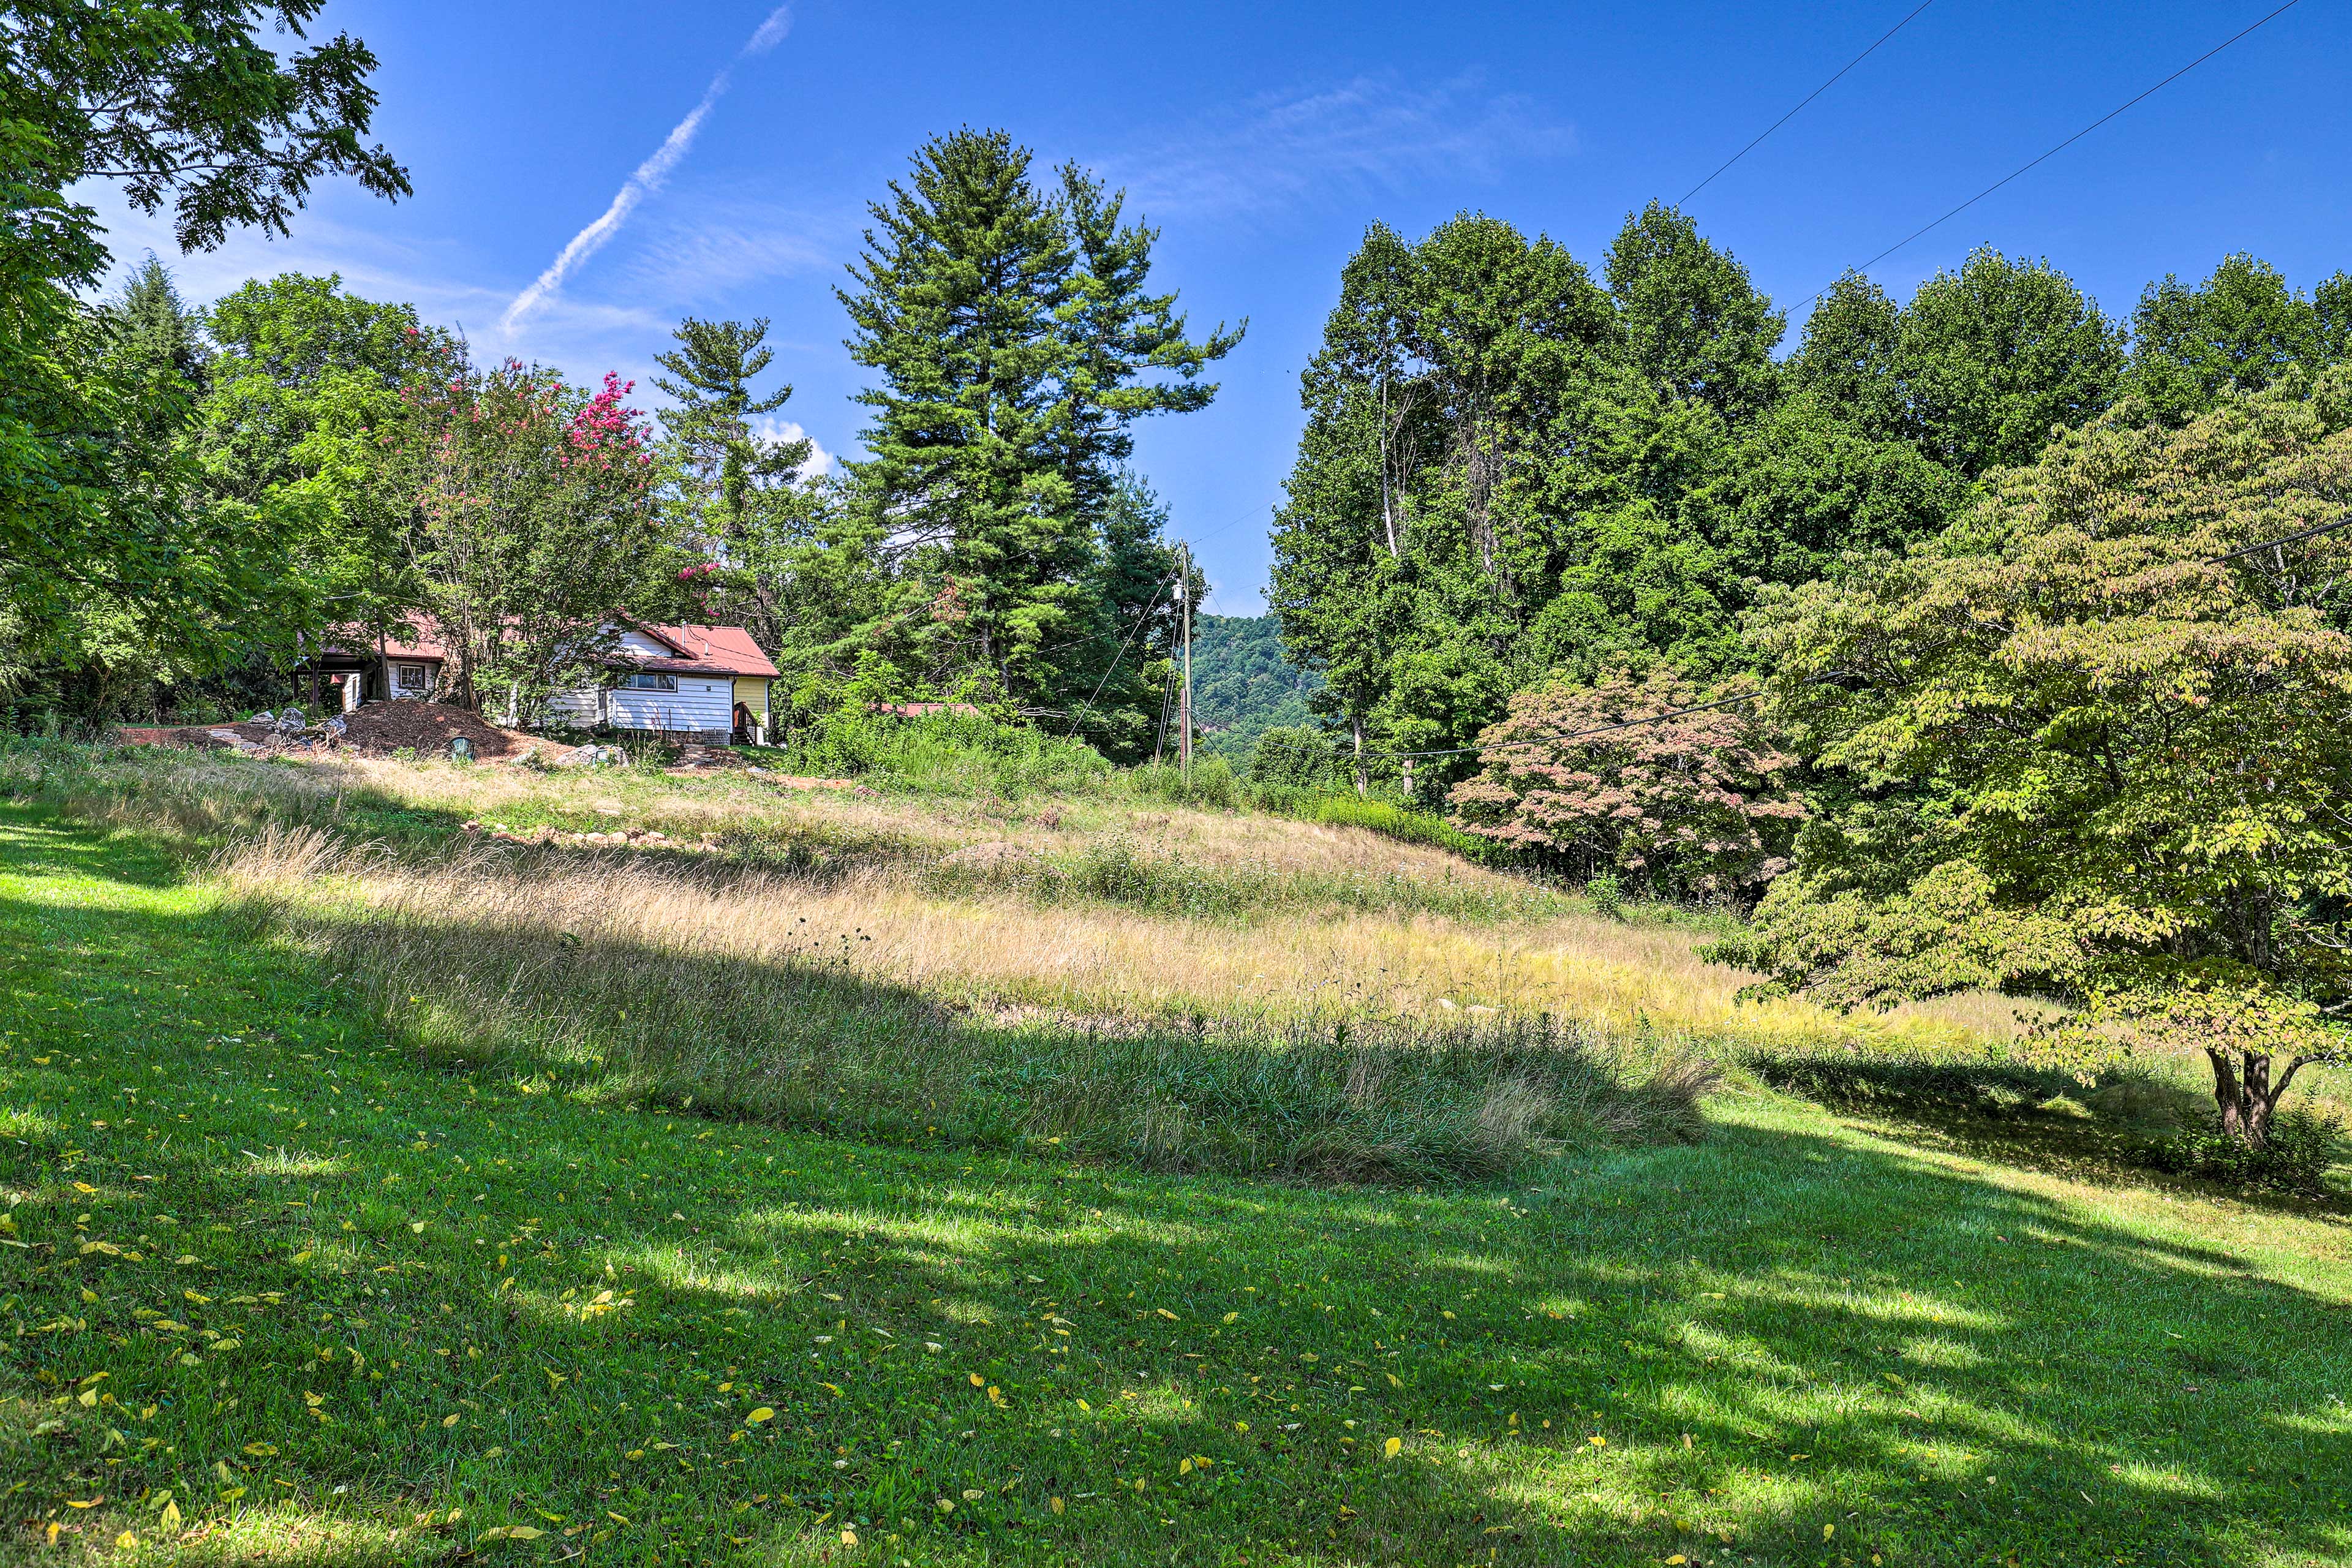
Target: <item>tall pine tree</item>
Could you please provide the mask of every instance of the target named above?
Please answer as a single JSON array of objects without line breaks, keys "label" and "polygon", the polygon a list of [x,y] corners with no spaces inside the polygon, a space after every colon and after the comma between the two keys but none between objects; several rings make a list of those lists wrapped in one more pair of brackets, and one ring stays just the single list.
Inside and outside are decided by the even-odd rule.
[{"label": "tall pine tree", "polygon": [[1107,623],[1092,599],[1106,549],[1133,547],[1107,538],[1136,417],[1203,407],[1216,390],[1196,377],[1239,342],[1239,331],[1191,341],[1173,298],[1147,290],[1154,230],[1122,222],[1121,201],[1077,168],[1065,169],[1052,196],[1032,180],[1032,154],[1002,132],[963,130],[927,143],[874,215],[850,289],[836,290],[852,318],[852,357],[879,373],[879,384],[860,395],[874,416],[863,434],[869,457],[850,466],[853,504],[865,511],[890,565],[889,613],[872,623],[869,638],[926,688],[1029,705],[1076,700],[1075,678],[1099,660]]}]

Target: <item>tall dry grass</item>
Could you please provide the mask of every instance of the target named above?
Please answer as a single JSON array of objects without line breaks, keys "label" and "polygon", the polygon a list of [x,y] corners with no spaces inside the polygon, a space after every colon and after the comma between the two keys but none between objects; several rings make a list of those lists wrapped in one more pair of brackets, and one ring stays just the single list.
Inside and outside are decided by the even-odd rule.
[{"label": "tall dry grass", "polygon": [[649,829],[717,850],[694,861],[557,854],[472,862],[487,883],[522,878],[547,910],[625,904],[641,910],[646,931],[773,950],[778,931],[860,931],[863,973],[964,1005],[1149,1018],[1198,1016],[1281,1026],[1340,1017],[1436,1022],[1482,1007],[1549,1015],[1608,1036],[1681,1037],[1713,1049],[1885,1048],[1972,1051],[2014,1033],[2011,1002],[1959,996],[1875,1016],[1839,1018],[1801,1003],[1738,1004],[1746,975],[1697,959],[1705,931],[1676,924],[1601,919],[1570,899],[1426,847],[1396,843],[1354,827],[1116,799],[911,798],[783,791],[740,774],[687,779],[635,771],[559,772],[342,758],[271,764],[186,752],[46,745],[0,750],[0,795],[49,799],[82,819],[163,831],[197,845],[245,840],[272,824],[309,826],[398,847],[394,883],[446,877],[446,845],[467,819],[569,829]]},{"label": "tall dry grass", "polygon": [[[1837,1018],[1801,1003],[1738,1004],[1735,993],[1748,977],[1699,960],[1695,932],[1571,914],[1502,926],[1424,913],[1408,918],[1353,911],[1295,918],[1238,932],[1213,922],[1087,903],[1037,904],[1016,892],[940,894],[877,865],[838,876],[798,875],[635,852],[475,846],[429,858],[371,854],[366,874],[337,896],[401,920],[432,910],[560,945],[602,932],[640,945],[753,963],[827,961],[864,980],[1007,1019],[1035,1012],[1100,1022],[1198,1020],[1200,1027],[1429,1026],[1493,1016],[1551,1016],[1598,1037],[1730,1042],[1776,1049],[1940,1027],[1925,1016],[1889,1022]],[[242,896],[308,902],[307,868],[286,857],[296,841],[324,854],[333,839],[265,834],[222,858],[221,868]]]},{"label": "tall dry grass", "polygon": [[1247,1170],[1391,1181],[1500,1174],[1547,1150],[1692,1135],[1709,1068],[1664,1050],[1637,1063],[1612,1042],[1567,1021],[1528,1015],[1323,1017],[1309,1009],[1175,1021],[1165,1009],[1004,1010],[983,955],[1019,952],[1042,970],[1056,931],[1024,931],[1028,908],[975,906],[959,912],[967,923],[925,926],[908,894],[857,889],[467,847],[428,866],[300,827],[269,829],[219,856],[215,868],[234,909],[310,949],[416,1045],[444,1057],[510,1067],[581,1094],[670,1103],[870,1135],[996,1145],[1042,1139],[1160,1168]]}]

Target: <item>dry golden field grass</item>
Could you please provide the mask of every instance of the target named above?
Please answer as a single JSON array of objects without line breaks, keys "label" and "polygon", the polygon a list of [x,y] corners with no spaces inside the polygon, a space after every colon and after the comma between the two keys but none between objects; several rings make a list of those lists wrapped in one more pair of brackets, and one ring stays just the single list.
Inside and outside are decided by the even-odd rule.
[{"label": "dry golden field grass", "polygon": [[[1800,1002],[1740,1003],[1736,994],[1753,976],[1702,960],[1708,922],[1651,910],[1607,919],[1571,895],[1360,828],[1104,797],[1019,801],[790,792],[738,774],[687,779],[620,771],[579,774],[358,760],[276,767],[218,762],[186,769],[189,792],[210,800],[239,798],[226,784],[254,779],[288,799],[285,818],[343,824],[338,840],[384,844],[362,875],[340,857],[336,895],[405,919],[433,909],[547,936],[565,932],[758,961],[797,953],[848,932],[859,973],[961,1003],[1091,1016],[1205,1017],[1282,1024],[1303,1020],[1466,1018],[1496,1011],[1549,1014],[1604,1035],[1661,1034],[1775,1048],[1891,1042],[1959,1049],[2013,1033],[2012,1005],[1998,997],[1958,997],[1877,1017],[1842,1017]],[[243,887],[318,897],[320,869],[278,839],[240,838],[221,864]],[[446,833],[467,820],[492,828],[665,833],[669,847],[530,848]],[[443,846],[429,851],[365,828],[438,822]],[[1254,895],[1276,892],[1283,919],[1262,919]]]}]

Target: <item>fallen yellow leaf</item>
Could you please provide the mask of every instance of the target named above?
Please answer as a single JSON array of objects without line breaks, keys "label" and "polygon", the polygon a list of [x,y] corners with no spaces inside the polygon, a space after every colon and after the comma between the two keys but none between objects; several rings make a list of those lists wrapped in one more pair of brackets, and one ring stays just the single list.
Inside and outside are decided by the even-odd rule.
[{"label": "fallen yellow leaf", "polygon": [[746,1418],[746,1425],[757,1425],[772,1419],[776,1414],[772,1407],[761,1406],[752,1410]]}]

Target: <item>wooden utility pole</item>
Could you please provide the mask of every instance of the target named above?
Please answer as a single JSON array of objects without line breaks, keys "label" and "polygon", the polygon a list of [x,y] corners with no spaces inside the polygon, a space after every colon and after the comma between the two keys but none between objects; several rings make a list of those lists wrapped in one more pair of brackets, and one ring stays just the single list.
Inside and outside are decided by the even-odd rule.
[{"label": "wooden utility pole", "polygon": [[1191,560],[1188,544],[1178,544],[1179,562],[1178,592],[1182,609],[1181,652],[1181,686],[1180,699],[1179,748],[1181,782],[1189,793],[1192,755],[1192,686],[1191,662],[1192,605],[1190,593]]}]

